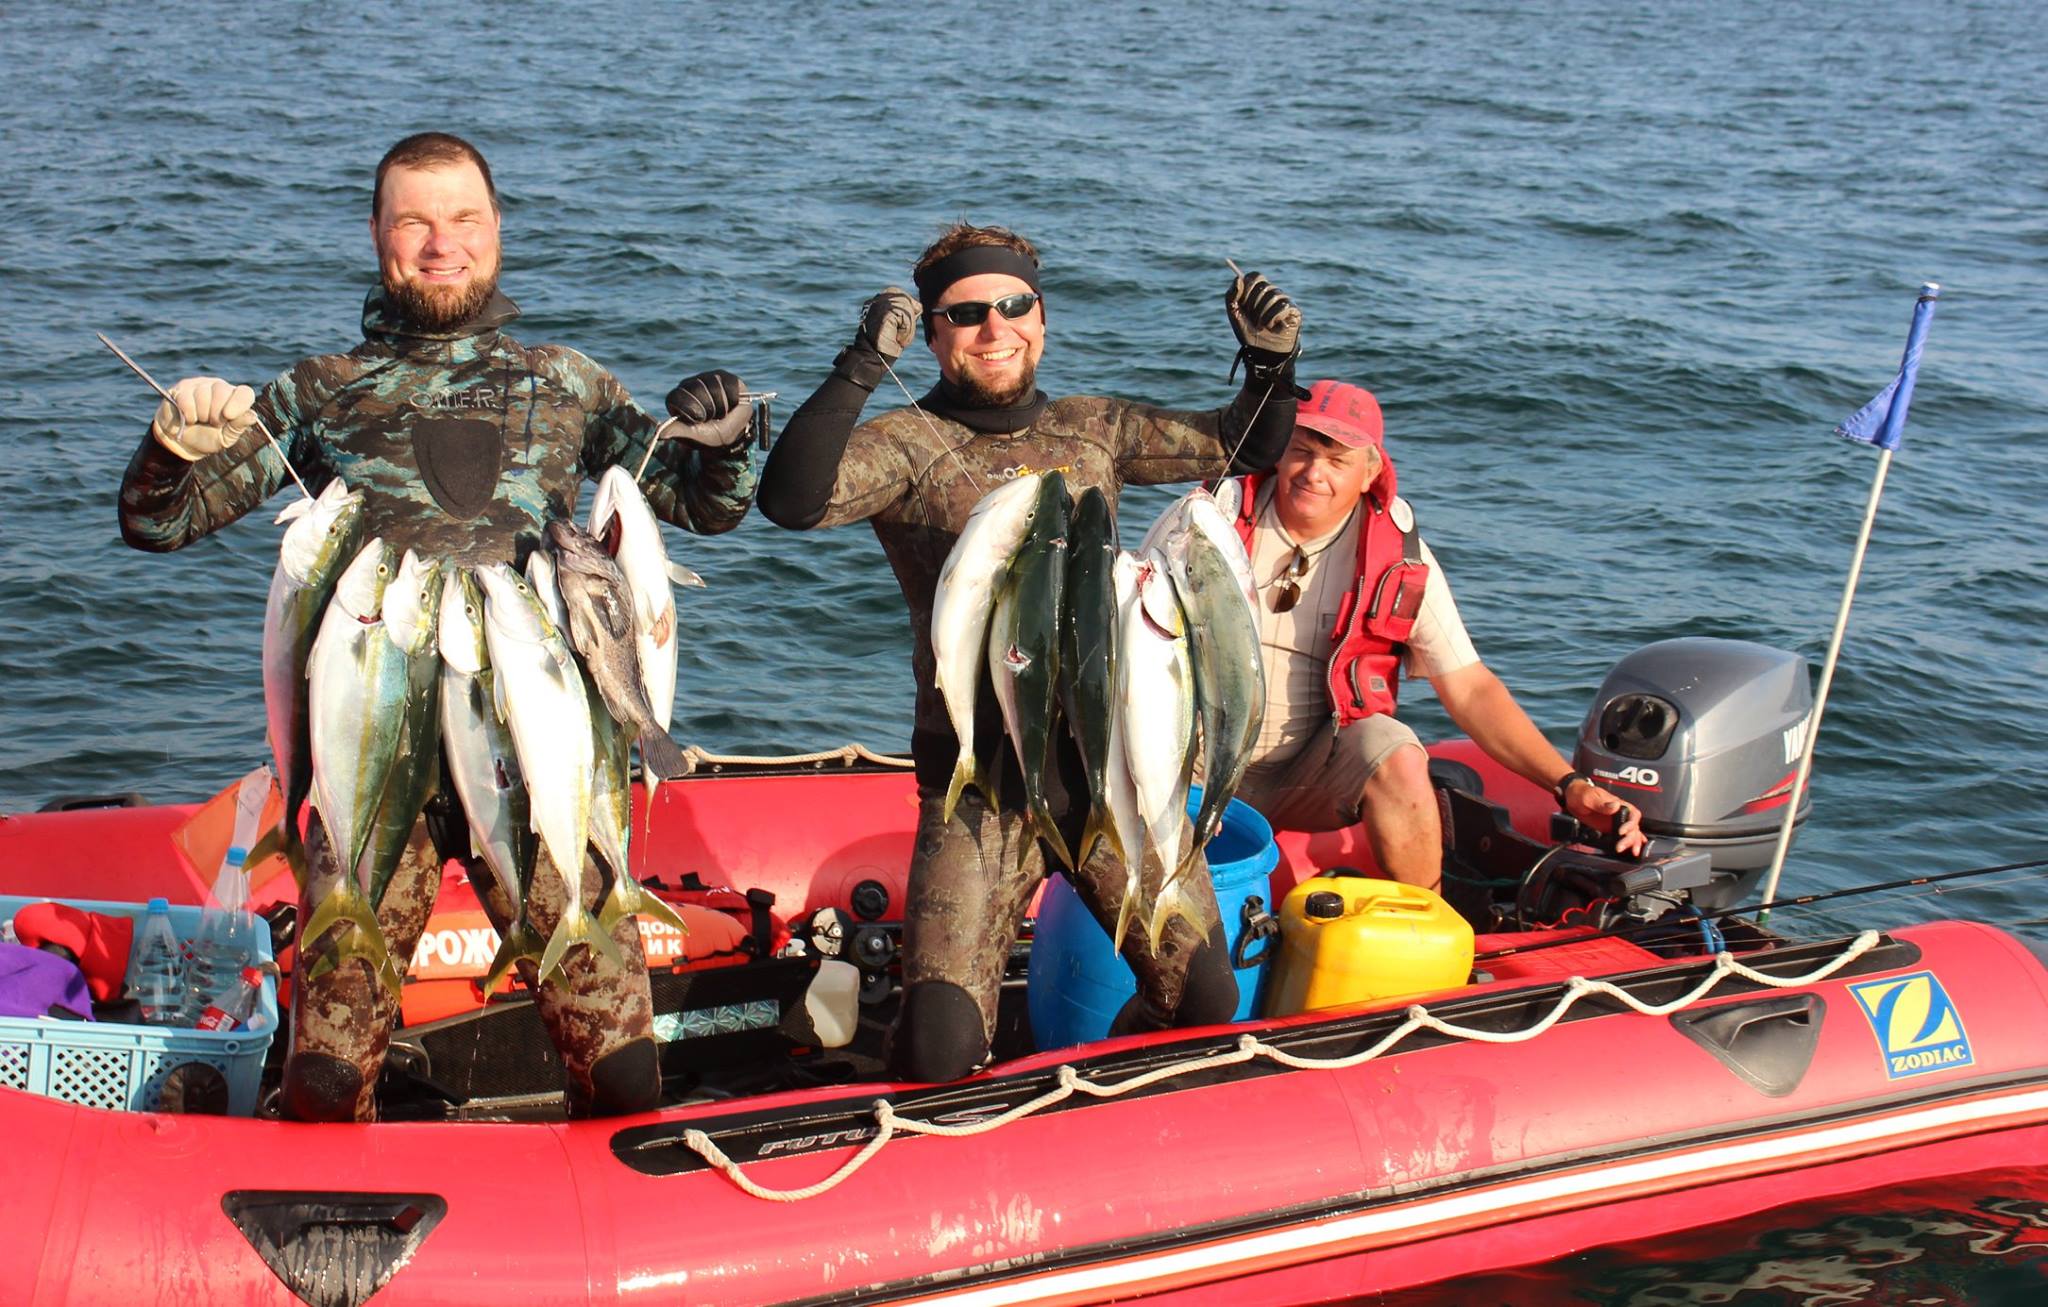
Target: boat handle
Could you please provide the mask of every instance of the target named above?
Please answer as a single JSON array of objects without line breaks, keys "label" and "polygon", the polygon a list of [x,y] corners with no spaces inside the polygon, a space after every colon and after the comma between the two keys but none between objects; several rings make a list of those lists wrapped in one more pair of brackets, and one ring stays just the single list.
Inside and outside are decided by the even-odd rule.
[{"label": "boat handle", "polygon": [[[1231,961],[1233,969],[1242,970],[1263,965],[1272,951],[1272,941],[1279,935],[1279,923],[1273,915],[1266,911],[1263,897],[1251,894],[1245,900],[1241,909],[1243,928],[1232,950]],[[1266,944],[1255,955],[1249,954],[1249,947],[1260,942]]]}]

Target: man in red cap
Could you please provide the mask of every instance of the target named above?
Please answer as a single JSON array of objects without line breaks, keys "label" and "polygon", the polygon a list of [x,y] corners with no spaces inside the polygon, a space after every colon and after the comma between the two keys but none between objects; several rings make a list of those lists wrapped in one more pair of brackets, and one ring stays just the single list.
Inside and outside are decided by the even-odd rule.
[{"label": "man in red cap", "polygon": [[1437,562],[1418,534],[1412,507],[1397,495],[1394,467],[1384,452],[1382,415],[1373,394],[1360,387],[1322,379],[1298,405],[1292,437],[1273,471],[1244,477],[1237,525],[1254,565],[1268,701],[1254,760],[1237,793],[1282,829],[1333,830],[1363,822],[1379,867],[1403,882],[1440,889],[1441,831],[1424,752],[1414,732],[1393,717],[1401,670],[1428,680],[1452,721],[1497,762],[1556,794],[1562,807],[1588,826],[1607,831],[1619,820],[1625,852],[1643,845],[1635,811],[1573,770],[1533,724],[1501,680],[1478,659]]}]

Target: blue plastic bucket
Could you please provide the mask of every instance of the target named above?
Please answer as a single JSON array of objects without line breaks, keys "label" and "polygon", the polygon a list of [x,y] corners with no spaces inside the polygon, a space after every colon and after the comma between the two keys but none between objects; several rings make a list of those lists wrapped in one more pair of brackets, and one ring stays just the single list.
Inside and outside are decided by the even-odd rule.
[{"label": "blue plastic bucket", "polygon": [[[1112,950],[1108,936],[1064,876],[1054,876],[1047,885],[1036,922],[1029,965],[1028,1010],[1034,1037],[1040,1050],[1071,1046],[1105,1037],[1115,1016],[1136,991],[1131,968]],[[1206,852],[1240,993],[1235,1019],[1249,1019],[1257,1010],[1271,940],[1262,929],[1241,948],[1249,922],[1270,918],[1270,877],[1279,859],[1270,824],[1252,806],[1233,798]],[[1194,787],[1188,802],[1191,816],[1200,802],[1200,788]],[[1131,930],[1143,930],[1145,922],[1133,921]]]}]

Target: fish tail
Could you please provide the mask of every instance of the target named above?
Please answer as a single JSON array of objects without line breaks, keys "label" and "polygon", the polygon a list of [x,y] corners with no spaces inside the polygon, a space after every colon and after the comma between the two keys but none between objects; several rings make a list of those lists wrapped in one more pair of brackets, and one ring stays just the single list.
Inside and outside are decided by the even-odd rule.
[{"label": "fish tail", "polygon": [[595,915],[580,908],[573,912],[565,912],[547,942],[539,963],[537,983],[543,983],[562,967],[571,951],[578,947],[588,946],[622,966],[624,961],[609,933],[599,929]]},{"label": "fish tail", "polygon": [[495,991],[516,963],[522,959],[540,963],[546,944],[523,914],[508,930],[490,964],[486,974],[479,984],[485,994]]},{"label": "fish tail", "polygon": [[1031,805],[1033,822],[1042,838],[1062,865],[1070,871],[1075,870],[1077,866],[1073,853],[1053,818],[1049,804],[1041,794]]},{"label": "fish tail", "polygon": [[959,753],[949,784],[942,811],[943,820],[950,824],[960,798],[970,784],[986,793],[986,786],[981,776],[974,756],[971,751],[963,749]]},{"label": "fish tail", "polygon": [[1136,872],[1131,872],[1120,906],[1117,922],[1112,937],[1113,951],[1120,952],[1132,920],[1140,905],[1141,892]]},{"label": "fish tail", "polygon": [[1165,931],[1173,918],[1178,917],[1189,924],[1200,938],[1205,939],[1215,919],[1203,920],[1208,914],[1198,909],[1196,901],[1189,896],[1188,888],[1193,882],[1187,873],[1201,844],[1191,842],[1188,851],[1167,871],[1148,925],[1148,940],[1155,955],[1159,952]]},{"label": "fish tail", "polygon": [[650,786],[664,780],[688,774],[691,764],[681,748],[667,732],[652,726],[638,738],[643,767],[649,778]]},{"label": "fish tail", "polygon": [[625,918],[650,917],[688,934],[688,927],[673,907],[658,895],[647,893],[640,883],[629,876],[617,876],[614,881],[613,889],[598,914],[598,927],[608,935],[618,920]]},{"label": "fish tail", "polygon": [[[388,944],[367,900],[351,877],[343,877],[315,909],[301,937],[308,949],[315,946],[322,937],[337,926],[343,927],[329,953],[334,965],[351,958],[358,958],[370,964],[374,973],[384,976],[391,971],[393,964]],[[402,974],[395,978],[402,988]]]},{"label": "fish tail", "polygon": [[1160,953],[1165,931],[1173,918],[1180,917],[1201,932],[1200,924],[1186,905],[1184,892],[1177,883],[1162,890],[1156,902],[1147,927],[1147,938],[1154,957]]},{"label": "fish tail", "polygon": [[1100,845],[1106,842],[1119,862],[1126,862],[1127,858],[1115,826],[1113,815],[1107,809],[1107,804],[1093,804],[1083,827],[1076,852],[1083,865],[1092,858]]},{"label": "fish tail", "polygon": [[273,857],[283,857],[291,871],[298,889],[303,893],[310,879],[310,867],[303,842],[288,820],[281,820],[251,846],[244,863],[245,867],[254,868]]}]

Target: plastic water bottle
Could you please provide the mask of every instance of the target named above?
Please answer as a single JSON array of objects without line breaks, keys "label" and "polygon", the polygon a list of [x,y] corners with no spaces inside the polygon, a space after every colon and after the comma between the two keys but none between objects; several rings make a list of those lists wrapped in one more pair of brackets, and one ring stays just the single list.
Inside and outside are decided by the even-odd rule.
[{"label": "plastic water bottle", "polygon": [[228,1031],[247,1021],[254,1010],[263,980],[263,973],[252,965],[241,969],[237,983],[232,992],[221,996],[216,1002],[209,1004],[196,1021],[196,1028],[205,1031]]},{"label": "plastic water bottle", "polygon": [[141,1004],[141,1019],[145,1024],[177,1025],[184,993],[181,946],[169,919],[169,905],[166,899],[157,896],[149,901],[146,913],[136,929],[126,979],[128,994]]},{"label": "plastic water bottle", "polygon": [[222,860],[196,930],[186,944],[185,986],[178,1024],[196,1025],[217,999],[230,995],[249,956],[254,927],[248,905],[249,889],[246,862],[249,848],[255,842],[262,809],[272,786],[272,775],[267,764],[244,776],[238,789],[236,817],[232,842]]}]

